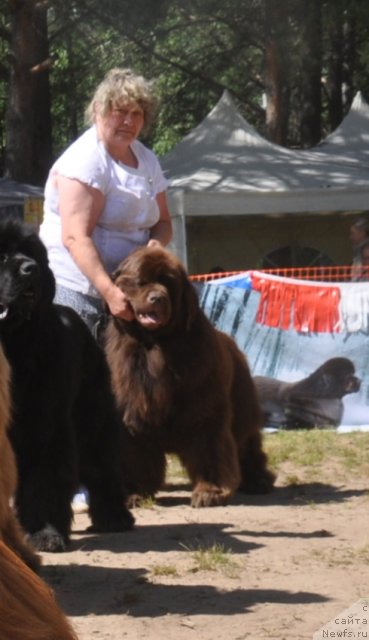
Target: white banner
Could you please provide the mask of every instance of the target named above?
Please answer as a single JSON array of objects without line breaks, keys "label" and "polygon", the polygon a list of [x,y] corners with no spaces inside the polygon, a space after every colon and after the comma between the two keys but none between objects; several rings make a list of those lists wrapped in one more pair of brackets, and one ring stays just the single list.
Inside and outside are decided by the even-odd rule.
[{"label": "white banner", "polygon": [[[200,304],[211,321],[217,328],[234,337],[239,347],[245,354],[258,387],[265,416],[265,426],[277,428],[337,428],[344,430],[369,428],[369,334],[368,329],[369,311],[369,283],[347,283],[331,285],[339,289],[339,323],[333,318],[331,331],[309,331],[309,322],[299,324],[300,330],[295,329],[292,308],[290,325],[287,329],[257,321],[261,308],[262,292],[255,290],[253,283],[253,271],[239,276],[218,280],[199,286]],[[321,326],[327,312],[324,307],[317,326]],[[280,278],[280,283],[289,285],[292,281],[287,278]],[[307,283],[322,290],[322,283]],[[299,316],[300,311],[295,308],[295,317]],[[276,317],[275,309],[269,319]],[[317,321],[315,308],[313,322]],[[304,287],[302,280],[298,285]],[[262,272],[255,272],[259,277]]]}]

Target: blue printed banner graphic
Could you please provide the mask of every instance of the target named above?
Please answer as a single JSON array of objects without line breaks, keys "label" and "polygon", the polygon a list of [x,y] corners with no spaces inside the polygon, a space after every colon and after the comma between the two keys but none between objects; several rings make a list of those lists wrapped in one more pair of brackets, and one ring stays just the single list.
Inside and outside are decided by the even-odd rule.
[{"label": "blue printed banner graphic", "polygon": [[[369,429],[369,283],[319,283],[298,281],[286,278],[274,278],[272,297],[265,296],[264,280],[271,291],[270,280],[260,272],[249,272],[234,277],[214,280],[202,286],[199,291],[200,303],[206,314],[217,328],[232,336],[247,358],[258,389],[265,418],[265,428],[337,428],[341,431],[355,429]],[[312,296],[312,287],[316,287],[316,295]],[[272,307],[267,308],[273,296]]]}]

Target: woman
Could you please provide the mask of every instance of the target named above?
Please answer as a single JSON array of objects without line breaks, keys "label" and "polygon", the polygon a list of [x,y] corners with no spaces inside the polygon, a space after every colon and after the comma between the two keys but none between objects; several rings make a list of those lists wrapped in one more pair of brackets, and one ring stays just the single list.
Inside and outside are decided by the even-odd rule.
[{"label": "woman", "polygon": [[57,288],[55,302],[73,306],[92,330],[106,304],[112,315],[131,320],[133,315],[123,292],[115,286],[110,277],[119,262],[138,246],[160,243],[165,246],[173,236],[166,196],[167,183],[156,156],[138,140],[139,135],[148,130],[156,111],[158,102],[151,82],[127,69],[111,69],[97,88],[86,114],[91,127],[74,142],[59,158],[52,167],[45,188],[44,218],[40,230],[40,236],[48,250],[50,265],[56,278]]}]

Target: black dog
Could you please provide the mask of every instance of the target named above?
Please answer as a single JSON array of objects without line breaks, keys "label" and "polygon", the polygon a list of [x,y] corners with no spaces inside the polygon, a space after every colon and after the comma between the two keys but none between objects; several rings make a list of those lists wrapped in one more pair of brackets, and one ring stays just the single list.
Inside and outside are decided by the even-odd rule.
[{"label": "black dog", "polygon": [[93,531],[122,531],[132,528],[134,520],[126,506],[121,449],[121,428],[110,386],[110,376],[103,352],[98,346],[84,323],[72,309],[54,304],[55,280],[48,265],[47,252],[38,235],[17,221],[8,219],[0,221],[0,337],[12,369],[13,413],[10,436],[18,464],[19,484],[15,502],[20,520],[36,548],[47,551],[63,551],[68,542],[72,519],[71,501],[78,485],[84,485],[89,491],[89,511]]},{"label": "black dog", "polygon": [[336,357],[327,361],[308,377],[295,383],[286,382],[271,378],[260,376],[254,378],[264,416],[264,426],[279,427],[290,429],[309,428],[334,428],[340,425],[343,412],[342,396],[359,391],[360,387],[360,381],[355,375],[355,369],[351,360],[343,357]]}]

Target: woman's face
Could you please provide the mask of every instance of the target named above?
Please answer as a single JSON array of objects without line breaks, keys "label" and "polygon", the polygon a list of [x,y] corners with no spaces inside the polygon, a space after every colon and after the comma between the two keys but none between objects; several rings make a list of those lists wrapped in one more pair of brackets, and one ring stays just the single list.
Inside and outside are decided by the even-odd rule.
[{"label": "woman's face", "polygon": [[105,115],[100,115],[97,111],[96,119],[96,123],[99,129],[103,141],[106,147],[112,149],[122,147],[126,147],[134,141],[139,135],[145,123],[144,116],[144,109],[134,102],[113,104]]}]

